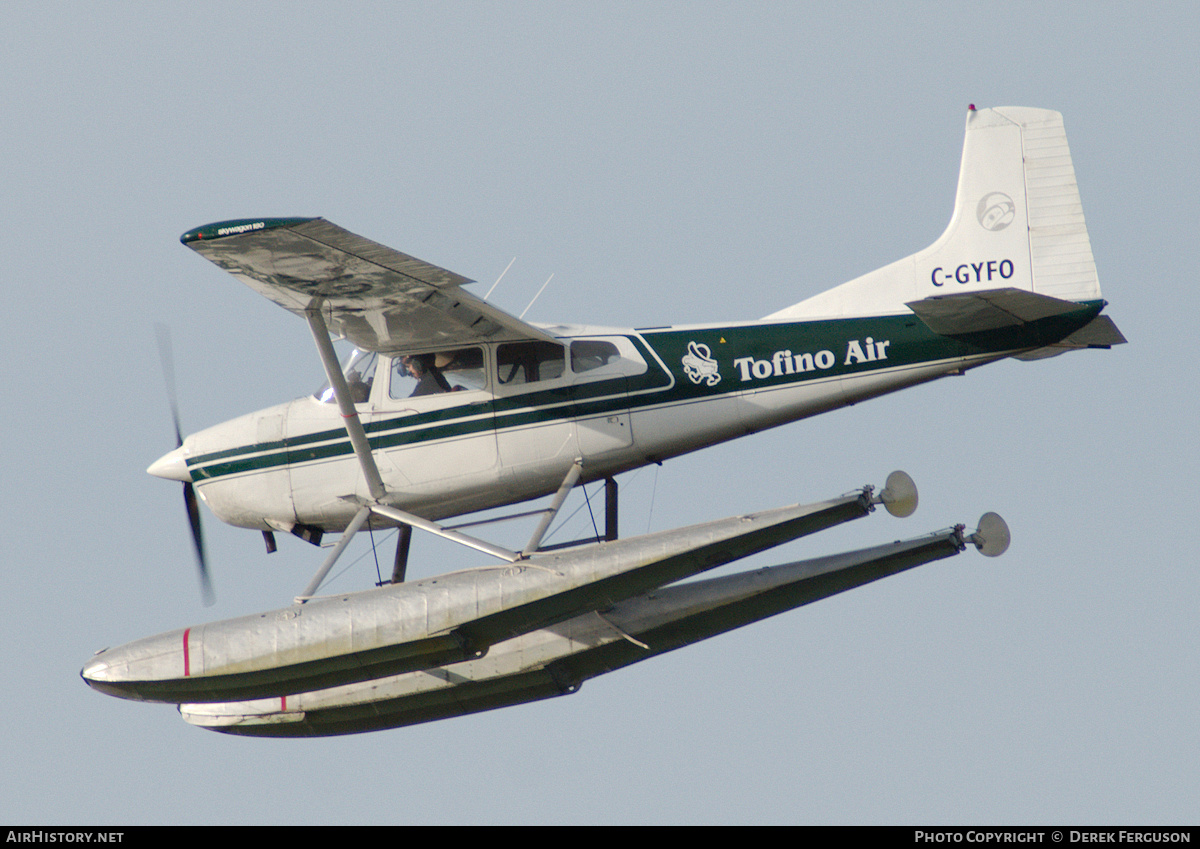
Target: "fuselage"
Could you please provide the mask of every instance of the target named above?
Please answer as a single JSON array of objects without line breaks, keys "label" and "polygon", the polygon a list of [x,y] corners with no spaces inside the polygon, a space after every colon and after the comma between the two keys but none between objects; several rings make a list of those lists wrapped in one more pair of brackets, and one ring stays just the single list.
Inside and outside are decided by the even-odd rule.
[{"label": "fuselage", "polygon": [[[1013,327],[956,336],[935,334],[914,314],[807,321],[774,321],[626,330],[549,327],[561,344],[526,342],[431,347],[405,355],[372,357],[369,367],[349,365],[356,405],[392,505],[432,520],[527,500],[555,491],[576,459],[582,459],[585,482],[615,474],[1057,342],[1087,324],[1101,311],[1103,301],[1088,301],[1075,311]],[[189,436],[182,447],[187,469],[202,498],[221,520],[240,527],[288,531],[300,526],[342,531],[359,507],[346,497],[369,497],[337,405],[326,392],[259,411]]]}]

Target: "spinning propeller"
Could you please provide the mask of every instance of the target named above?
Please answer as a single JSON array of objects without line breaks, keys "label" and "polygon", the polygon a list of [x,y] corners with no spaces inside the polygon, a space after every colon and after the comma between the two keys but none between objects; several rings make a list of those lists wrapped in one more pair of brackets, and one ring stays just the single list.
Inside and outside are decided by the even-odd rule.
[{"label": "spinning propeller", "polygon": [[183,440],[175,386],[172,348],[169,330],[159,323],[156,327],[159,350],[168,396],[176,438],[176,448],[151,465],[147,471],[153,475],[183,482],[185,507],[187,511],[196,559],[203,603],[209,607],[216,601],[207,567],[198,501],[193,481],[187,469],[182,450]]}]

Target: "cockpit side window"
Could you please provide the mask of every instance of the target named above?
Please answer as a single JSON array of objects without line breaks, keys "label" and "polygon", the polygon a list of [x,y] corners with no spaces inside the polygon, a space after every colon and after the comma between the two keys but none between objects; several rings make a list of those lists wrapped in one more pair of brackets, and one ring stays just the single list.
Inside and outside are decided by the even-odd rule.
[{"label": "cockpit side window", "polygon": [[459,391],[484,389],[487,385],[483,348],[472,347],[462,349],[405,355],[393,358],[388,395],[393,400]]},{"label": "cockpit side window", "polygon": [[501,386],[517,385],[558,379],[563,376],[565,369],[565,351],[563,346],[555,343],[539,341],[508,343],[500,345],[497,352],[498,381]]}]

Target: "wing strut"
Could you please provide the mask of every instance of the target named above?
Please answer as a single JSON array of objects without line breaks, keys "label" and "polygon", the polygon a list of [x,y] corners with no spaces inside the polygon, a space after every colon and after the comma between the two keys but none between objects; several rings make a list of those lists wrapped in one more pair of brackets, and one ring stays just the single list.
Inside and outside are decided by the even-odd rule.
[{"label": "wing strut", "polygon": [[[377,501],[387,493],[371,451],[370,444],[355,408],[353,400],[331,342],[326,324],[320,310],[322,304],[318,300],[305,314],[330,385],[333,389],[351,444],[360,464],[372,500]],[[370,506],[362,505],[329,555],[300,596],[294,600],[299,604],[312,597],[342,553],[371,514]]]},{"label": "wing strut", "polygon": [[304,312],[330,385],[333,389],[348,435],[363,472],[370,499],[358,499],[359,509],[339,541],[296,602],[301,603],[311,598],[343,551],[372,512],[398,522],[404,528],[393,573],[393,582],[403,581],[407,556],[407,535],[415,527],[510,562],[526,559],[531,553],[536,552],[547,527],[556,515],[568,493],[577,483],[582,471],[582,459],[577,459],[566,476],[554,500],[523,552],[517,553],[458,532],[418,516],[382,503],[387,492],[374,459],[368,438],[362,425],[331,342],[327,325],[321,312],[322,303],[318,298]]},{"label": "wing strut", "polygon": [[386,491],[373,457],[368,439],[354,406],[353,401],[337,358],[318,302],[305,313],[329,382],[334,391],[352,446],[362,468],[370,496],[375,500],[382,499]]}]

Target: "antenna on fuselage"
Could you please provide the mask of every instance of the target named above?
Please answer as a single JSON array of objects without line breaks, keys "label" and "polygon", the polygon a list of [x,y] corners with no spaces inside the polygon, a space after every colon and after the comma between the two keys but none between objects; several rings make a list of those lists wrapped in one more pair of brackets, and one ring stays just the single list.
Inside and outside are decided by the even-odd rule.
[{"label": "antenna on fuselage", "polygon": [[487,300],[515,261],[516,257],[514,256],[510,262],[485,295],[483,300]]},{"label": "antenna on fuselage", "polygon": [[540,296],[547,286],[554,275],[553,272],[548,278],[541,288],[519,316],[519,320],[523,320],[524,316]]}]

